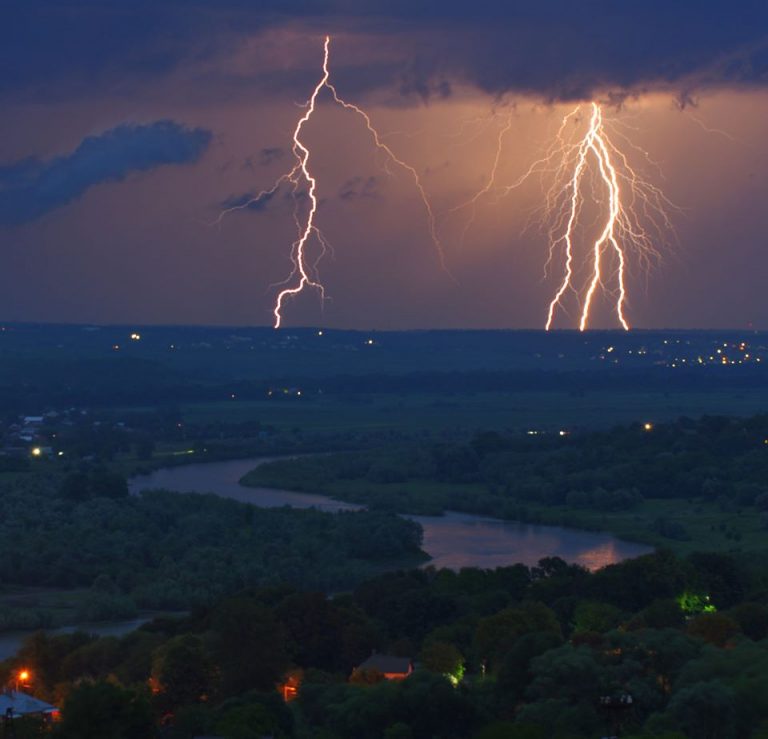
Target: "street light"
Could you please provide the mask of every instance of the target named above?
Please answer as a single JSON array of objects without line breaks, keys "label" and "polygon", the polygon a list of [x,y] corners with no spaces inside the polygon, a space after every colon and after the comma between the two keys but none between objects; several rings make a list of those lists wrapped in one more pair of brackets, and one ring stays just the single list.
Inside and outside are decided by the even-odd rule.
[{"label": "street light", "polygon": [[16,692],[19,692],[19,686],[26,686],[29,682],[31,676],[29,670],[23,669],[17,672],[16,681]]}]

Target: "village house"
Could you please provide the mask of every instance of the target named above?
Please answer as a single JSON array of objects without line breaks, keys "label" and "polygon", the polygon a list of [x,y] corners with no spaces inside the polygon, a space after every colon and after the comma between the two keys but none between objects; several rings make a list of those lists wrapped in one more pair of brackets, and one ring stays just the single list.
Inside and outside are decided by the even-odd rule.
[{"label": "village house", "polygon": [[353,670],[353,674],[366,672],[373,673],[380,673],[388,680],[402,680],[408,677],[413,671],[413,664],[409,658],[399,657],[381,654],[375,652],[369,657]]}]

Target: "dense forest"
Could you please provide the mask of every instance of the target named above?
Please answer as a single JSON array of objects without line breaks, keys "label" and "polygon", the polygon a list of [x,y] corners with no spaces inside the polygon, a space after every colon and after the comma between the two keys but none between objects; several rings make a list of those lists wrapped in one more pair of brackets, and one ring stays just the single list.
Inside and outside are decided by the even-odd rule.
[{"label": "dense forest", "polygon": [[[81,617],[91,619],[131,616],[138,609],[187,609],[249,586],[279,583],[330,591],[351,585],[387,565],[414,563],[426,557],[420,550],[421,532],[418,524],[387,513],[362,511],[331,514],[313,510],[263,509],[210,495],[180,494],[155,490],[130,497],[124,478],[99,466],[63,476],[20,473],[0,484],[0,580],[1,584],[64,588],[87,587],[92,593],[82,605]],[[48,625],[46,613],[26,609],[0,607],[0,629]]]},{"label": "dense forest", "polygon": [[[130,497],[120,461],[128,449],[153,462],[139,445],[157,430],[134,423],[132,433],[106,426],[91,437],[70,431],[68,451],[103,441],[100,459],[65,464],[8,459],[0,484],[0,582],[9,585],[84,589],[78,618],[127,618],[142,608],[185,610],[186,615],[158,618],[122,638],[37,633],[28,637],[17,655],[3,663],[5,685],[23,668],[33,676],[27,690],[63,709],[52,733],[62,739],[188,739],[202,735],[249,739],[271,736],[283,739],[569,739],[604,736],[733,739],[768,736],[768,576],[761,559],[730,538],[732,553],[710,552],[715,532],[692,538],[694,552],[682,557],[667,549],[593,572],[551,557],[532,567],[521,565],[490,570],[401,569],[422,560],[420,528],[393,511],[454,508],[527,515],[559,507],[634,515],[645,505],[680,500],[692,520],[703,504],[752,522],[767,508],[765,490],[767,418],[715,418],[560,435],[481,432],[463,441],[399,441],[357,451],[287,459],[256,469],[251,480],[332,493],[370,505],[367,511],[330,514],[312,510],[262,509],[214,496],[153,491]],[[356,669],[373,651],[409,659],[416,670],[404,681],[389,681],[378,671]],[[50,612],[5,605],[0,611],[4,628],[49,626]],[[49,736],[51,729],[30,718],[15,720],[18,739]],[[686,534],[666,520],[664,538],[675,545]],[[296,690],[296,699],[285,703],[286,687]],[[172,417],[154,421],[173,429]]]},{"label": "dense forest", "polygon": [[[590,572],[552,557],[531,568],[520,565],[489,571],[413,570],[382,574],[334,597],[284,586],[248,589],[196,610],[184,619],[156,621],[123,638],[92,638],[83,634],[30,636],[17,656],[4,664],[9,675],[22,667],[32,672],[35,694],[62,705],[62,718],[53,734],[64,739],[149,739],[154,736],[183,739],[205,734],[245,739],[265,736],[336,739],[464,739],[542,739],[604,736],[621,730],[623,736],[710,739],[762,737],[768,729],[768,611],[766,574],[762,568],[742,565],[727,555],[697,554],[682,560],[665,551]],[[379,672],[354,669],[374,650],[413,659],[417,669],[405,681],[388,681]],[[283,703],[285,684],[299,689],[297,699]],[[32,721],[17,724],[29,738],[37,735]]]},{"label": "dense forest", "polygon": [[[580,523],[580,510],[610,514],[654,511],[654,504],[678,500],[697,505],[686,510],[686,518],[695,519],[698,505],[736,514],[758,532],[768,523],[768,415],[745,418],[707,417],[657,424],[631,424],[604,431],[506,434],[492,431],[479,433],[466,442],[438,443],[434,441],[277,461],[257,467],[243,479],[244,484],[321,492],[377,510],[432,514],[448,509],[534,522]],[[692,538],[685,522],[665,520],[661,513],[650,518],[645,529],[634,532],[635,537],[654,543]],[[590,522],[599,526],[602,519],[594,515]],[[733,533],[734,545],[742,534]]]}]

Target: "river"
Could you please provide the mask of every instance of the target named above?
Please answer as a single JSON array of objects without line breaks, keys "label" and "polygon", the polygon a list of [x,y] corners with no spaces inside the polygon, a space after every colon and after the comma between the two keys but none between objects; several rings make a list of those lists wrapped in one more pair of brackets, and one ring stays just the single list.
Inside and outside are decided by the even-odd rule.
[{"label": "river", "polygon": [[[519,563],[534,565],[543,557],[553,556],[594,569],[652,551],[647,546],[618,539],[609,534],[560,527],[525,524],[458,512],[448,512],[442,516],[406,516],[422,525],[424,531],[423,548],[432,558],[428,564],[455,569],[470,567],[491,568]],[[248,472],[269,459],[253,458],[209,463],[193,464],[160,469],[148,475],[134,477],[129,482],[131,492],[135,494],[146,489],[164,489],[182,492],[211,493],[264,507],[290,506],[300,508],[312,507],[329,512],[359,509],[359,506],[334,500],[326,496],[266,488],[253,488],[240,485],[239,480]]]},{"label": "river", "polygon": [[[47,629],[43,629],[47,633],[53,635],[72,633],[79,631],[99,636],[113,636],[120,637],[136,629],[156,616],[163,615],[175,615],[166,613],[158,613],[145,614],[133,619],[120,621],[92,622],[70,625]],[[35,632],[35,630],[15,630],[0,633],[0,660],[6,659],[16,654],[21,646],[23,640]]]},{"label": "river", "polygon": [[[617,539],[609,534],[558,527],[524,524],[457,512],[448,512],[442,516],[405,516],[421,524],[424,532],[422,549],[430,555],[430,565],[455,569],[470,567],[491,568],[519,563],[534,565],[543,557],[553,556],[594,569],[652,551],[649,547]],[[334,500],[326,496],[266,488],[253,488],[240,485],[239,480],[253,468],[270,460],[264,457],[220,462],[193,464],[160,469],[148,475],[134,477],[128,482],[131,493],[136,494],[146,489],[164,489],[181,492],[210,493],[263,507],[291,506],[298,508],[313,507],[323,511],[356,510],[362,507]],[[121,636],[137,628],[154,614],[145,614],[139,618],[116,622],[84,623],[52,629],[48,633],[66,633],[79,630],[104,636]],[[26,631],[13,631],[0,634],[0,660],[16,653],[23,639],[32,632]]]}]

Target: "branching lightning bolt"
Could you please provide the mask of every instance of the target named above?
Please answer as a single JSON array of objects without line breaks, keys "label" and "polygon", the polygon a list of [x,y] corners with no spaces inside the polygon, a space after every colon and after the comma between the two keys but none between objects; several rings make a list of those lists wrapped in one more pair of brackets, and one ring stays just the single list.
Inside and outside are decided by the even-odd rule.
[{"label": "branching lightning bolt", "polygon": [[[293,286],[285,287],[277,294],[273,310],[274,328],[280,328],[283,318],[283,310],[286,300],[310,288],[317,291],[321,299],[325,300],[325,290],[317,275],[317,265],[330,248],[330,244],[315,222],[318,208],[317,181],[309,168],[310,150],[302,138],[303,128],[310,120],[316,109],[318,97],[324,88],[330,92],[335,103],[361,117],[377,149],[385,154],[388,160],[405,170],[412,178],[425,208],[430,237],[436,249],[443,269],[447,271],[442,244],[438,236],[435,215],[420,177],[415,168],[395,155],[374,126],[369,115],[360,107],[343,99],[330,81],[329,61],[331,37],[325,36],[322,74],[310,97],[303,106],[306,110],[293,131],[292,144],[294,163],[291,169],[279,177],[270,188],[263,190],[245,202],[223,210],[215,223],[219,222],[230,212],[258,205],[276,194],[283,185],[290,183],[294,196],[304,187],[308,196],[309,206],[304,220],[300,216],[297,204],[293,216],[297,226],[297,239],[292,243],[291,256],[293,268],[288,278],[278,285],[287,285],[299,278]],[[310,265],[307,255],[307,247],[313,237],[321,246],[320,254]]]},{"label": "branching lightning bolt", "polygon": [[[543,157],[533,162],[527,170],[513,182],[503,187],[497,186],[497,171],[501,161],[503,137],[509,127],[509,123],[499,133],[493,165],[485,186],[454,210],[471,207],[470,219],[465,226],[465,233],[474,218],[476,205],[483,196],[495,192],[497,201],[536,174],[553,179],[545,190],[544,203],[540,209],[549,245],[546,266],[547,270],[562,255],[563,276],[549,304],[545,328],[551,330],[558,309],[563,309],[563,301],[567,293],[582,294],[578,326],[582,332],[588,327],[595,294],[599,288],[612,297],[618,323],[627,331],[630,327],[626,314],[628,257],[633,254],[645,269],[661,257],[655,243],[666,242],[675,229],[666,211],[676,208],[658,187],[644,179],[631,165],[627,156],[617,146],[609,135],[601,106],[594,101],[589,107],[590,113],[586,132],[576,138],[568,128],[569,124],[579,124],[581,105],[563,117],[554,142]],[[581,290],[575,287],[577,235],[585,199],[589,194],[601,209],[599,234],[591,244],[586,260],[590,276]],[[646,152],[632,144],[623,132],[614,129],[613,135],[641,154],[647,162],[654,164]],[[613,254],[614,273],[606,275],[606,251]],[[606,286],[610,278],[616,286],[610,289]],[[589,181],[590,172],[595,176]]]}]

